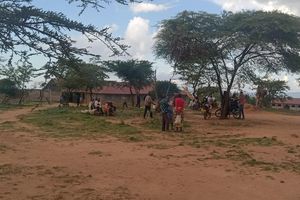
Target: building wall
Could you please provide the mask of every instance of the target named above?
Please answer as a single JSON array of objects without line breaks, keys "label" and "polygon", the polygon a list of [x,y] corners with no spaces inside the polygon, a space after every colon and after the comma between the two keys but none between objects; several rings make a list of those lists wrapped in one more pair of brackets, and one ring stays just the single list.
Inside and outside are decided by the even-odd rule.
[{"label": "building wall", "polygon": [[283,104],[272,104],[272,108],[277,109],[283,109]]},{"label": "building wall", "polygon": [[[59,102],[60,97],[61,93],[60,91],[53,91],[49,89],[44,90],[38,89],[29,89],[28,91],[27,89],[24,97],[23,102],[27,103],[30,102],[39,102],[41,99],[41,95],[43,96],[42,101],[45,102],[54,103]],[[19,98],[17,95],[17,97],[10,99],[9,98],[9,103],[15,104],[19,102]],[[1,99],[5,96],[1,94],[0,93],[0,97]]]},{"label": "building wall", "polygon": [[60,91],[54,91],[50,89],[40,90],[42,89],[34,89],[32,90],[28,90],[27,95],[25,97],[24,101],[27,102],[36,102],[41,100],[41,95],[42,97],[42,101],[45,102],[45,101],[51,103],[55,103],[59,102],[60,97],[61,93]]},{"label": "building wall", "polygon": [[300,105],[292,105],[288,108],[291,110],[296,111],[300,111]]},{"label": "building wall", "polygon": [[272,104],[272,108],[277,109],[287,109],[295,111],[300,111],[300,103],[299,105],[295,105],[281,104]]},{"label": "building wall", "polygon": [[[122,105],[124,101],[128,103],[126,104],[129,106],[131,106],[131,95],[127,94],[92,94],[93,98],[100,98],[101,102],[111,101],[112,102],[116,105]],[[88,93],[80,93],[75,92],[71,94],[72,97],[68,100],[71,102],[76,103],[76,101],[78,94],[80,94],[81,98],[81,104],[85,104],[87,105],[90,101],[90,94]],[[141,101],[141,106],[143,106],[144,101],[144,97],[147,95],[140,95]],[[134,101],[136,104],[136,95],[134,95]]]}]

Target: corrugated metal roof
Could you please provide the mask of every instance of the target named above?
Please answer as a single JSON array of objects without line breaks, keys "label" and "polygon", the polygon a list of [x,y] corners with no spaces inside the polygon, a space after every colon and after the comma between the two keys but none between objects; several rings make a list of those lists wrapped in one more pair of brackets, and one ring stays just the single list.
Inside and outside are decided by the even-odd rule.
[{"label": "corrugated metal roof", "polygon": [[293,99],[279,100],[273,100],[272,103],[275,104],[280,104],[295,105],[300,105],[300,98],[291,98]]},{"label": "corrugated metal roof", "polygon": [[[129,87],[124,86],[117,84],[112,84],[114,85],[103,86],[102,88],[97,88],[92,90],[93,94],[106,95],[131,95]],[[153,88],[152,86],[147,86],[140,90],[140,94],[143,95],[147,94],[154,89]],[[83,93],[88,92],[88,93],[90,92],[82,89],[80,90],[73,90],[73,92],[81,92]],[[132,90],[133,94],[136,94],[135,90],[133,88]]]},{"label": "corrugated metal roof", "polygon": [[[129,87],[124,87],[115,85],[113,86],[104,86],[101,88],[100,88],[93,90],[93,93],[98,94],[115,94],[124,95],[128,95],[130,94],[130,90]],[[140,90],[140,94],[147,94],[151,91],[153,90],[152,86],[147,86]],[[133,88],[132,90],[133,94],[136,94],[135,90]]]}]

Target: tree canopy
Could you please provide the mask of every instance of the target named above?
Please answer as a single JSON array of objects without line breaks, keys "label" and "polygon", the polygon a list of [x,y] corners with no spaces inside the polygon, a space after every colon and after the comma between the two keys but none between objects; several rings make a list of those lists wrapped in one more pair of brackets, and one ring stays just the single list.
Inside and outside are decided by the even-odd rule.
[{"label": "tree canopy", "polygon": [[150,84],[153,80],[154,71],[153,71],[152,67],[153,63],[145,60],[131,60],[123,61],[117,60],[119,61],[114,61],[106,62],[107,66],[121,79],[131,87],[138,91],[144,87]]},{"label": "tree canopy", "polygon": [[[92,25],[87,25],[70,19],[62,13],[47,11],[37,7],[32,4],[33,0],[0,0],[0,53],[9,57],[8,62],[9,64],[15,58],[30,57],[34,55],[41,55],[47,58],[49,62],[61,58],[65,58],[72,59],[82,55],[100,56],[89,53],[87,48],[74,46],[74,42],[70,34],[72,32],[77,32],[83,35],[91,42],[96,40],[100,41],[108,47],[111,50],[113,55],[119,55],[125,52],[128,46],[120,43],[120,38],[112,36],[107,27],[100,29]],[[86,8],[91,7],[99,10],[112,1],[108,0],[65,0],[70,4],[74,4],[81,8],[80,15]],[[126,4],[130,2],[135,2],[135,0],[113,0],[122,4]]]},{"label": "tree canopy", "polygon": [[[99,63],[87,63],[81,60],[79,60],[74,63],[71,61],[62,59],[57,61],[55,67],[53,67],[51,71],[49,69],[47,76],[55,76],[59,80],[60,86],[69,90],[70,91],[77,89],[84,89],[90,92],[92,96],[92,90],[98,87],[102,87],[104,84],[104,79],[108,77],[107,73],[109,70],[104,66]],[[71,66],[75,64],[77,66]]]},{"label": "tree canopy", "polygon": [[234,85],[239,81],[248,81],[249,76],[259,76],[263,72],[270,74],[285,71],[293,73],[300,73],[300,39],[299,35],[300,31],[300,21],[299,17],[281,13],[276,11],[271,12],[257,11],[245,11],[237,13],[225,12],[220,15],[205,13],[207,12],[192,12],[184,11],[172,19],[162,21],[160,30],[156,37],[155,52],[157,56],[165,59],[174,64],[174,67],[192,63],[199,67],[204,61],[208,61],[208,67],[213,73],[214,82],[218,86],[220,94],[223,98],[222,111],[222,116],[225,116],[228,109],[229,95],[223,95],[223,89],[229,94]]},{"label": "tree canopy", "polygon": [[155,87],[153,92],[152,90],[152,96],[155,96],[155,92],[157,93],[157,97],[160,99],[167,95],[169,96],[173,96],[175,93],[179,93],[180,91],[177,85],[176,84],[169,81],[158,81],[155,83]]},{"label": "tree canopy", "polygon": [[7,79],[1,79],[0,82],[0,93],[5,95],[1,102],[2,103],[6,103],[6,101],[7,101],[9,97],[15,97],[18,93],[18,89],[15,82],[13,82],[13,81],[6,78]]},{"label": "tree canopy", "polygon": [[23,98],[25,94],[25,89],[27,88],[27,84],[31,81],[31,79],[40,75],[40,74],[37,69],[34,68],[30,62],[29,63],[27,59],[22,59],[12,65],[9,65],[5,67],[0,68],[0,75],[12,81],[20,92],[20,97],[19,104],[22,103]]},{"label": "tree canopy", "polygon": [[288,86],[286,81],[278,80],[262,80],[257,83],[259,87],[265,90],[266,92],[266,94],[262,97],[262,101],[260,106],[269,107],[271,106],[272,100],[278,99],[283,100],[287,98],[288,98],[288,96],[286,92],[289,90],[289,86]]},{"label": "tree canopy", "polygon": [[146,60],[137,60],[131,59],[133,60],[121,61],[122,60],[115,61],[111,61],[105,62],[105,65],[121,79],[125,83],[124,87],[125,86],[129,87],[132,98],[132,105],[134,105],[133,93],[132,89],[134,89],[137,95],[138,96],[139,96],[139,92],[142,88],[151,84],[153,80],[154,76],[154,72],[152,68],[153,63]]}]

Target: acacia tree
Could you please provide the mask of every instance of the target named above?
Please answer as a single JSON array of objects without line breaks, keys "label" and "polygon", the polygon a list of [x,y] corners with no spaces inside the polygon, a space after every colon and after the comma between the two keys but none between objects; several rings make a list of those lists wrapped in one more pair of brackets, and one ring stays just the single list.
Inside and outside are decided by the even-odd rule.
[{"label": "acacia tree", "polygon": [[19,104],[21,104],[25,95],[27,85],[31,80],[31,79],[40,75],[41,74],[37,72],[39,71],[33,67],[31,63],[29,63],[27,59],[23,59],[15,63],[16,67],[9,65],[6,67],[2,67],[0,70],[0,75],[1,75],[15,83],[19,91]]},{"label": "acacia tree", "polygon": [[191,63],[177,64],[175,68],[176,68],[176,74],[180,75],[180,80],[184,81],[185,82],[192,87],[193,91],[193,95],[195,96],[199,88],[203,87],[204,85],[209,86],[212,84],[213,77],[211,74],[210,70],[207,66],[207,62],[204,62],[200,64],[196,63]]},{"label": "acacia tree", "polygon": [[15,97],[18,93],[18,89],[16,85],[16,83],[11,80],[7,79],[1,79],[0,82],[0,93],[3,94],[4,94],[4,96],[1,102],[2,103],[7,103],[10,97]]},{"label": "acacia tree", "polygon": [[135,90],[137,96],[138,98],[140,94],[140,90],[146,86],[147,86],[152,83],[154,76],[154,72],[152,68],[153,63],[145,60],[131,60],[123,61],[117,60],[119,61],[114,61],[106,62],[106,66],[107,66],[121,79],[127,84],[124,85],[129,87],[132,99],[132,106],[134,106],[133,89]]},{"label": "acacia tree", "polygon": [[277,73],[284,70],[295,73],[300,71],[300,39],[299,35],[300,29],[300,21],[298,17],[277,12],[250,11],[246,11],[238,13],[224,12],[222,15],[210,14],[203,12],[192,12],[184,11],[172,19],[162,21],[160,30],[156,38],[155,51],[156,55],[166,59],[173,64],[190,62],[201,63],[204,59],[209,61],[209,67],[212,71],[222,99],[222,119],[227,117],[229,105],[229,95],[238,77],[242,76],[249,73],[255,74],[260,71],[267,71],[270,73]]},{"label": "acacia tree", "polygon": [[169,95],[167,96],[172,96],[180,91],[177,85],[176,84],[169,81],[157,81],[155,85],[155,87],[153,91],[152,90],[153,95],[156,91],[157,95],[157,100],[164,97],[164,96]]},{"label": "acacia tree", "polygon": [[47,72],[46,77],[55,76],[59,81],[61,87],[67,89],[69,93],[76,89],[85,89],[90,95],[90,99],[92,99],[93,89],[101,87],[104,85],[104,79],[108,78],[108,75],[106,74],[109,70],[104,66],[99,63],[87,63],[81,60],[74,62],[71,60],[67,60],[61,59],[56,62],[56,65]]},{"label": "acacia tree", "polygon": [[[60,58],[73,59],[81,55],[100,56],[92,54],[85,48],[79,48],[74,46],[74,42],[69,34],[72,32],[76,32],[80,33],[88,39],[88,41],[92,42],[96,40],[101,41],[104,45],[111,50],[113,55],[119,55],[125,52],[127,46],[120,43],[120,38],[114,37],[109,33],[108,28],[99,29],[92,25],[87,25],[70,19],[62,13],[44,10],[36,7],[31,3],[36,0],[0,0],[0,52],[4,57],[9,58],[7,63],[11,63],[14,59],[18,59],[26,56],[29,57],[36,55],[40,55],[46,57],[50,63],[53,62]],[[74,4],[81,8],[80,15],[86,8],[91,7],[99,10],[109,3],[113,1],[123,4],[127,4],[130,2],[135,2],[135,0],[65,0],[70,4]],[[46,65],[50,67],[54,65]]]},{"label": "acacia tree", "polygon": [[261,107],[263,106],[268,107],[270,107],[271,106],[272,100],[278,99],[283,100],[287,98],[288,98],[288,96],[286,92],[289,90],[289,86],[288,86],[286,81],[278,80],[260,80],[256,82],[257,86],[261,88],[266,91],[265,95],[262,97],[261,101],[262,102],[257,105]]}]

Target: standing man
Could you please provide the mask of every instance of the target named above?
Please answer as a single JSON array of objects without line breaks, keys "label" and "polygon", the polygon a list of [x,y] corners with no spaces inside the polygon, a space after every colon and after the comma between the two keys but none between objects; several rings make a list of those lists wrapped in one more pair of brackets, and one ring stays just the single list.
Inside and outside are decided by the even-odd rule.
[{"label": "standing man", "polygon": [[139,108],[140,108],[141,99],[139,94],[137,94],[137,100],[136,107]]},{"label": "standing man", "polygon": [[244,93],[243,95],[243,91],[240,92],[239,101],[239,114],[240,112],[239,116],[240,114],[239,118],[241,119],[245,119],[244,112],[244,104],[246,103],[246,99]]},{"label": "standing man", "polygon": [[148,111],[149,111],[151,119],[153,117],[151,109],[152,104],[154,104],[152,99],[149,93],[148,93],[146,97],[145,98],[144,103],[145,107],[144,112],[144,118],[145,120]]},{"label": "standing man", "polygon": [[[184,117],[184,113],[183,113],[185,105],[185,103],[184,99],[183,99],[181,94],[177,94],[175,98],[174,103],[176,115],[176,118],[180,119],[179,121],[175,119],[175,123],[176,129],[182,131],[183,128],[182,125]],[[180,116],[177,117],[177,115],[178,115]]]},{"label": "standing man", "polygon": [[177,113],[181,113],[183,116],[183,114],[185,103],[184,99],[183,99],[181,94],[177,94],[177,97],[176,95],[174,103],[175,105],[175,110]]},{"label": "standing man", "polygon": [[77,107],[79,107],[81,102],[81,98],[80,93],[78,93],[76,99]]}]

